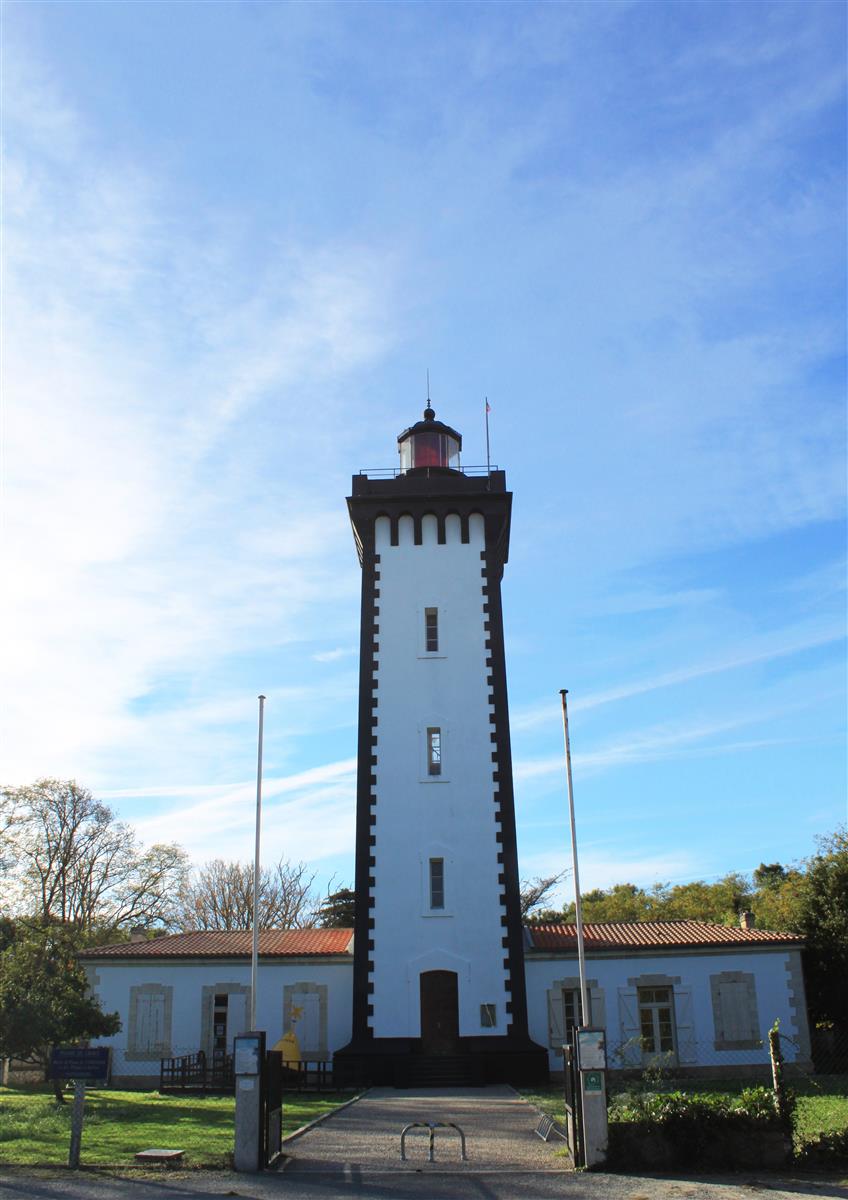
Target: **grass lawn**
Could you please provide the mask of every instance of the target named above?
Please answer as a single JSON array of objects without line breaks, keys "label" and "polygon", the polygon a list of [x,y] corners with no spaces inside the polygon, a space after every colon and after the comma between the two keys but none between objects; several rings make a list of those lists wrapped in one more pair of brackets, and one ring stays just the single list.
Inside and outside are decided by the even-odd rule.
[{"label": "grass lawn", "polygon": [[[797,1097],[795,1128],[796,1149],[822,1132],[830,1132],[848,1129],[848,1075],[819,1075],[788,1080],[795,1092]],[[695,1095],[701,1093],[732,1095],[751,1085],[750,1081],[669,1081],[667,1090],[679,1090]],[[561,1085],[553,1085],[542,1090],[521,1092],[526,1099],[561,1123],[564,1119],[564,1099]],[[613,1094],[624,1089],[616,1085]]]},{"label": "grass lawn", "polygon": [[[131,1165],[136,1151],[157,1147],[186,1150],[185,1165],[219,1167],[227,1164],[233,1149],[234,1097],[160,1095],[156,1093],[93,1089],[87,1093],[81,1155],[82,1165]],[[0,1164],[67,1164],[72,1095],[67,1106],[57,1106],[50,1087],[0,1088]],[[351,1094],[328,1093],[323,1094],[291,1093],[283,1096],[283,1136],[351,1098]]]},{"label": "grass lawn", "polygon": [[790,1085],[796,1092],[797,1100],[795,1128],[796,1132],[796,1142],[803,1144],[820,1133],[838,1131],[848,1129],[848,1075],[818,1075],[799,1080],[790,1080]]}]

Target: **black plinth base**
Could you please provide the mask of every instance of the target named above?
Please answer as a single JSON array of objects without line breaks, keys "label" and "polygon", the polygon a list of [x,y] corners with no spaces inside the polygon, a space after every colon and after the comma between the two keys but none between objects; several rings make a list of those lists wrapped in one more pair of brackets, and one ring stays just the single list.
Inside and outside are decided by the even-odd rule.
[{"label": "black plinth base", "polygon": [[399,1088],[465,1086],[481,1086],[507,1083],[519,1088],[547,1083],[549,1078],[547,1051],[527,1038],[492,1037],[459,1038],[450,1053],[426,1053],[418,1039],[377,1039],[354,1041],[334,1054],[333,1065],[334,1085],[338,1087],[387,1086]]}]

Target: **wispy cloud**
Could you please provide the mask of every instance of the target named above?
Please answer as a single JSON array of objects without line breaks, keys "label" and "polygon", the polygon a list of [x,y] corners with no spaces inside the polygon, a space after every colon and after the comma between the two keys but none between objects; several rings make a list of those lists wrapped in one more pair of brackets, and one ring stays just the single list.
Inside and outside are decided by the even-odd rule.
[{"label": "wispy cloud", "polygon": [[[747,727],[747,713],[785,712],[767,684],[780,676],[799,691],[801,655],[837,661],[839,580],[815,578],[816,564],[843,551],[836,523],[844,517],[844,196],[840,135],[844,100],[844,15],[833,6],[773,5],[723,5],[708,22],[696,6],[680,6],[673,21],[631,3],[573,5],[481,6],[469,22],[458,7],[408,6],[399,22],[386,6],[248,6],[138,5],[87,6],[84,29],[70,5],[9,5],[4,26],[4,311],[6,473],[4,775],[15,782],[50,772],[105,786],[124,815],[144,818],[146,835],[184,837],[195,852],[249,851],[257,692],[268,694],[267,777],[289,780],[312,762],[348,762],[354,746],[359,571],[342,502],[351,466],[386,464],[430,362],[438,374],[436,409],[466,434],[467,461],[482,458],[479,394],[496,386],[491,445],[517,492],[507,596],[516,733],[548,752],[559,743],[558,705],[536,703],[553,657],[575,664],[577,758],[612,799],[631,763],[699,758],[697,771],[664,771],[669,807],[682,780],[711,773],[704,756],[766,747],[774,729]],[[344,773],[269,796],[269,821],[280,844],[349,846],[353,780]],[[800,753],[783,797],[786,829],[797,830],[797,794],[814,776]],[[799,747],[837,727],[840,706],[796,732]],[[655,821],[647,858],[663,853],[671,835]],[[526,781],[555,768],[522,753]],[[614,732],[622,712],[646,727]],[[810,584],[784,584],[794,562]]]},{"label": "wispy cloud", "polygon": [[[573,699],[569,704],[570,711],[576,714],[643,694],[689,682],[693,680],[786,657],[845,640],[846,632],[843,625],[829,625],[825,627],[797,626],[766,635],[753,636],[744,643],[718,653],[716,657],[647,678],[626,683]],[[514,713],[511,724],[517,732],[555,724],[559,716],[557,705],[547,701]]]},{"label": "wispy cloud", "polygon": [[315,661],[322,662],[334,662],[344,658],[352,656],[358,653],[357,647],[343,647],[321,652],[317,652],[311,656]]},{"label": "wispy cloud", "polygon": [[[167,716],[168,732],[182,731],[182,754],[201,751],[200,729],[225,725],[238,714],[212,677],[215,666],[236,656],[325,636],[335,604],[354,601],[358,582],[341,504],[333,513],[302,461],[304,444],[321,451],[323,470],[332,469],[338,449],[312,420],[315,391],[334,404],[336,384],[381,356],[392,341],[392,256],[373,245],[276,243],[250,286],[236,264],[240,249],[236,225],[220,215],[214,255],[174,219],[166,182],[142,161],[110,157],[94,147],[87,126],[24,53],[14,60],[19,86],[4,88],[8,157],[4,186],[6,568],[5,627],[13,631],[5,661],[4,770],[7,781],[24,782],[38,774],[75,774],[97,783],[107,760],[146,758],[164,724],[160,704],[141,710],[136,703],[176,677],[206,677],[209,698],[201,706],[182,703]],[[276,472],[299,483],[297,502],[263,479],[266,463],[239,440],[244,415],[260,408],[276,432]]]},{"label": "wispy cloud", "polygon": [[[351,850],[355,807],[356,759],[349,759],[281,777],[270,776],[263,779],[263,837],[267,852],[314,862]],[[187,848],[195,860],[212,857],[245,858],[251,855],[255,824],[255,779],[214,788],[206,785],[179,785],[169,788],[157,787],[131,793],[124,789],[100,792],[101,798],[166,798],[175,802],[159,806],[155,817],[135,822],[140,837],[147,842],[176,841]],[[185,806],[183,800],[199,796],[207,797]]]},{"label": "wispy cloud", "polygon": [[[836,694],[819,694],[804,695],[796,701],[766,708],[758,708],[724,718],[691,722],[669,722],[609,738],[593,749],[571,752],[574,768],[587,775],[615,769],[624,766],[675,759],[694,755],[731,753],[777,744],[787,745],[792,739],[757,738],[740,741],[713,741],[729,732],[752,725],[766,724],[824,701],[836,698]],[[516,760],[514,771],[516,782],[521,783],[562,773],[564,768],[562,755]],[[805,745],[812,739],[804,738]]]}]

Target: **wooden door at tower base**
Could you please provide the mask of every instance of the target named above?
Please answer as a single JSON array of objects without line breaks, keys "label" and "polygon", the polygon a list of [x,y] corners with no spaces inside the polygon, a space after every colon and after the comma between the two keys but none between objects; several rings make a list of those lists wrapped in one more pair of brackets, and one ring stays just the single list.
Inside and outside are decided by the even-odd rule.
[{"label": "wooden door at tower base", "polygon": [[437,970],[423,973],[420,977],[421,1031],[422,1048],[427,1054],[449,1054],[456,1051],[458,1039],[458,978],[456,972]]}]

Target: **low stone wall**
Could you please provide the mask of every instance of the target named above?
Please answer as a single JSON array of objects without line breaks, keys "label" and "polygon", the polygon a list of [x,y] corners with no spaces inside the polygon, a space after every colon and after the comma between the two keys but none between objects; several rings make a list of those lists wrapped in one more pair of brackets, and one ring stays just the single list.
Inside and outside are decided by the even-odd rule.
[{"label": "low stone wall", "polygon": [[42,1083],[46,1080],[46,1074],[43,1068],[32,1064],[13,1059],[0,1060],[2,1067],[0,1071],[0,1082],[4,1086],[11,1086]]}]

